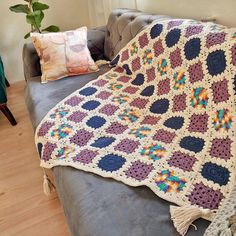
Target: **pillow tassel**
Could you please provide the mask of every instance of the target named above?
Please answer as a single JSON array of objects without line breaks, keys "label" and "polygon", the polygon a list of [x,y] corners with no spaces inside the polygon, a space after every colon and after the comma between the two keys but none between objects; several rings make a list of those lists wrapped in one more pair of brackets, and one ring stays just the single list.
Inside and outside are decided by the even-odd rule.
[{"label": "pillow tassel", "polygon": [[212,212],[208,209],[201,209],[197,207],[193,206],[184,206],[180,207],[174,206],[170,206],[170,210],[171,218],[173,221],[175,227],[179,233],[183,236],[187,233],[188,229],[190,226],[191,224],[197,231],[197,227],[196,226],[192,224],[195,220],[204,216],[206,216]]}]

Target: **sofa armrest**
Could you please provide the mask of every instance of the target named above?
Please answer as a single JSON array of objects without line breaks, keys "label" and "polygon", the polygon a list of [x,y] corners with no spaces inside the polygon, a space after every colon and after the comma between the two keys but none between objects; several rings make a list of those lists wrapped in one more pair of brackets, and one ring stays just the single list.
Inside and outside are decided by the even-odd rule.
[{"label": "sofa armrest", "polygon": [[[32,77],[39,76],[41,75],[40,60],[35,49],[34,45],[32,43],[28,43],[24,45],[23,50],[23,58],[24,70],[24,74],[26,81]],[[90,51],[92,57],[95,61],[97,60],[104,59],[104,45],[106,29],[106,26],[102,27],[100,27],[92,29],[88,29],[88,47]]]},{"label": "sofa armrest", "polygon": [[33,44],[31,43],[26,43],[28,44],[24,44],[23,51],[23,59],[24,73],[25,79],[26,81],[32,77],[38,76],[42,75],[41,74],[40,60]]},{"label": "sofa armrest", "polygon": [[88,47],[90,51],[92,57],[95,61],[103,59],[105,59],[104,52],[104,48],[105,36],[107,29],[106,25],[101,27],[94,28],[92,29],[88,29]]}]

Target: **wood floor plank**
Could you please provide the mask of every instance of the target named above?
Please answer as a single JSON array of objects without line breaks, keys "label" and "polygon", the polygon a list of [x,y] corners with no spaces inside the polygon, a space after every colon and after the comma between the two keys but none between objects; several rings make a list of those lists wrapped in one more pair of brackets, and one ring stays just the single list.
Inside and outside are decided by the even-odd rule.
[{"label": "wood floor plank", "polygon": [[42,171],[39,166],[39,162],[35,148],[33,131],[25,105],[23,94],[24,86],[24,82],[18,82],[7,89],[8,95],[8,106],[17,120],[18,124],[13,128],[3,114],[0,114],[0,202],[0,235],[3,236],[42,236],[40,235],[49,236],[53,235],[62,236],[69,236],[69,232],[62,209],[57,196],[55,193],[48,197],[43,194],[42,185],[43,178]]}]

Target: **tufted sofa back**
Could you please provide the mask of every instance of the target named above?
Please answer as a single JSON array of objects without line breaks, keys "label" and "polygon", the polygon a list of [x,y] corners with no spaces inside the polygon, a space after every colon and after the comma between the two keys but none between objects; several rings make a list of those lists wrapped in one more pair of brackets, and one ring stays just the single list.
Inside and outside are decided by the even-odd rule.
[{"label": "tufted sofa back", "polygon": [[158,15],[137,11],[139,10],[125,9],[116,9],[112,11],[109,17],[107,25],[107,29],[105,38],[104,51],[105,55],[108,59],[112,60],[117,53],[131,40],[141,31],[150,24],[158,20],[170,19],[169,16]]}]

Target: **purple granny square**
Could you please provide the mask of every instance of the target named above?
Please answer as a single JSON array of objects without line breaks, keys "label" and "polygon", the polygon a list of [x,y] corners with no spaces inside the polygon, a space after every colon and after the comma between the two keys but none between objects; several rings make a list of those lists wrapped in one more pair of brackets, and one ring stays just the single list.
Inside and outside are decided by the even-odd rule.
[{"label": "purple granny square", "polygon": [[231,150],[233,141],[229,138],[222,139],[218,138],[212,140],[212,145],[210,151],[210,155],[213,157],[220,158],[226,160],[230,159],[232,155]]},{"label": "purple granny square", "polygon": [[117,122],[113,122],[106,130],[107,133],[114,134],[122,134],[128,127],[129,126],[123,125]]},{"label": "purple granny square", "polygon": [[41,159],[45,161],[49,161],[52,157],[51,158],[52,153],[57,146],[58,145],[48,142],[44,145],[44,148],[43,153]]},{"label": "purple granny square", "polygon": [[174,152],[172,156],[170,158],[168,162],[169,165],[172,166],[177,167],[185,171],[192,171],[193,165],[195,164],[196,160],[196,158],[187,154],[183,153],[179,151],[175,152]]},{"label": "purple granny square", "polygon": [[96,98],[100,98],[100,99],[104,100],[108,99],[111,95],[113,93],[105,91],[101,91],[100,93],[96,95]]},{"label": "purple granny square", "polygon": [[113,149],[120,151],[122,151],[128,154],[130,154],[136,150],[139,146],[140,145],[139,141],[135,141],[128,139],[124,139]]},{"label": "purple granny square", "polygon": [[213,95],[213,99],[215,103],[226,102],[229,98],[230,96],[228,90],[228,82],[225,78],[224,80],[216,82],[213,83],[212,87]]},{"label": "purple granny square", "polygon": [[103,87],[104,85],[108,83],[109,82],[103,79],[100,79],[98,80],[92,84],[95,85],[99,87]]},{"label": "purple granny square", "polygon": [[118,109],[118,107],[117,106],[110,104],[108,104],[104,106],[98,111],[109,116],[114,114]]},{"label": "purple granny square", "polygon": [[77,111],[73,113],[72,113],[67,119],[76,123],[80,123],[87,115],[86,113],[78,111]]},{"label": "purple granny square", "polygon": [[214,189],[204,185],[203,183],[198,183],[200,184],[195,184],[194,188],[189,196],[189,200],[193,205],[197,205],[202,207],[205,208],[213,210],[218,208],[221,201],[224,198],[222,193],[218,190],[214,190]]},{"label": "purple granny square", "polygon": [[127,177],[130,177],[135,179],[139,181],[145,180],[148,176],[150,173],[154,168],[152,164],[147,164],[140,161],[134,161],[131,166],[125,173]]},{"label": "purple granny square", "polygon": [[77,131],[75,135],[71,138],[70,137],[70,142],[77,144],[78,146],[82,146],[81,147],[86,145],[93,136],[93,132],[86,131],[85,129],[81,129]]},{"label": "purple granny square", "polygon": [[92,161],[96,156],[98,154],[97,151],[94,151],[86,149],[84,150],[83,150],[76,155],[73,159],[74,162],[79,162],[84,164],[88,164],[92,162]]},{"label": "purple granny square", "polygon": [[42,124],[39,130],[37,135],[40,136],[45,136],[49,130],[50,128],[54,126],[54,123],[52,122],[46,122]]},{"label": "purple granny square", "polygon": [[72,106],[76,106],[84,100],[84,99],[77,96],[74,96],[70,98],[66,101],[65,100],[65,104]]}]

